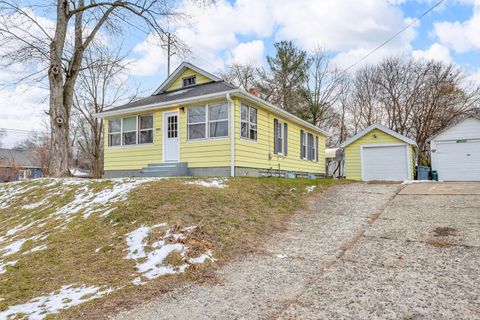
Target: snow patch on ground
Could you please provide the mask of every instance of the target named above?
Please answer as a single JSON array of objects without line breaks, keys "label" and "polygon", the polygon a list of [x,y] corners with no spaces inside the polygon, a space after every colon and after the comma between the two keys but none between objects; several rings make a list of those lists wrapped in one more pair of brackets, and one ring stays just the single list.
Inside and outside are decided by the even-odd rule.
[{"label": "snow patch on ground", "polygon": [[3,248],[2,247],[3,252],[4,252],[2,256],[5,257],[18,252],[22,249],[21,248],[26,241],[30,239],[21,239],[16,241],[15,241],[8,245]]},{"label": "snow patch on ground", "polygon": [[2,274],[6,272],[6,267],[9,266],[14,266],[17,262],[18,261],[14,261],[4,262],[0,261],[0,274]]},{"label": "snow patch on ground", "polygon": [[401,183],[406,185],[409,184],[426,183],[434,183],[438,181],[428,180],[406,180]]},{"label": "snow patch on ground", "polygon": [[45,245],[42,245],[34,247],[31,249],[23,253],[23,255],[29,254],[34,252],[41,251],[47,249],[47,245],[43,244]]},{"label": "snow patch on ground", "polygon": [[224,188],[228,186],[225,183],[229,180],[225,178],[213,178],[211,179],[201,180],[189,181],[185,182],[185,184],[192,185],[196,185],[205,187],[218,188]]},{"label": "snow patch on ground", "polygon": [[53,292],[47,295],[34,298],[24,304],[17,305],[8,307],[5,311],[0,312],[0,319],[6,319],[17,314],[25,315],[32,320],[44,319],[49,314],[55,314],[62,310],[99,298],[112,292],[111,288],[100,291],[100,288],[92,286],[88,287],[84,285],[77,287],[73,285],[67,285],[61,287],[60,291]]},{"label": "snow patch on ground", "polygon": [[[126,200],[128,193],[142,184],[153,180],[155,179],[112,179],[112,186],[96,192],[92,191],[87,180],[79,180],[85,184],[85,185],[77,191],[74,200],[65,206],[57,210],[56,215],[63,216],[69,216],[83,210],[83,218],[86,219],[93,213],[102,212],[104,215],[107,210],[109,214],[112,210],[110,206],[118,202]],[[78,183],[74,180],[69,183],[73,182]]]},{"label": "snow patch on ground", "polygon": [[305,191],[308,193],[313,192],[316,188],[316,187],[314,184],[313,186],[309,186],[305,187]]},{"label": "snow patch on ground", "polygon": [[[180,241],[185,239],[185,234],[195,229],[195,227],[182,228],[180,233],[174,233],[169,230],[167,230],[161,240],[148,244],[146,240],[153,228],[166,225],[162,224],[151,227],[142,226],[129,233],[126,235],[127,251],[127,255],[124,259],[132,259],[136,261],[137,271],[144,277],[150,280],[164,275],[182,273],[191,265],[203,263],[208,259],[214,261],[213,257],[211,252],[207,252],[197,257],[192,258],[188,257],[188,247]],[[170,254],[175,252],[179,253],[184,259],[184,263],[178,266],[167,265],[163,262]],[[140,277],[133,279],[133,284],[138,285],[143,284]]]}]

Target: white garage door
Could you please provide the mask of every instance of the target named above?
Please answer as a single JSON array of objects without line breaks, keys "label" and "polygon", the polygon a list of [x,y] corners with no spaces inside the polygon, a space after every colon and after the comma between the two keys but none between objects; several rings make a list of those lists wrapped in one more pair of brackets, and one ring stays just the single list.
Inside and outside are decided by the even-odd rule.
[{"label": "white garage door", "polygon": [[480,181],[480,141],[470,141],[462,143],[458,143],[454,141],[442,143],[437,143],[436,148],[436,155],[437,163],[436,167],[440,180],[449,181]]},{"label": "white garage door", "polygon": [[374,180],[388,180],[401,181],[409,179],[409,167],[407,159],[407,145],[397,145],[393,146],[362,146],[362,172],[363,180],[369,181]]}]

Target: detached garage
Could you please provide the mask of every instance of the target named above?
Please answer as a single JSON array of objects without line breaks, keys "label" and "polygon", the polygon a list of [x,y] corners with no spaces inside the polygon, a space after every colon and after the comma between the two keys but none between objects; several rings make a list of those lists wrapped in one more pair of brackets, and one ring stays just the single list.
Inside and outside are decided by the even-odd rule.
[{"label": "detached garage", "polygon": [[462,119],[439,134],[429,139],[430,145],[432,169],[437,171],[439,180],[448,181],[480,181],[480,117],[471,116]]},{"label": "detached garage", "polygon": [[345,141],[340,147],[344,150],[345,160],[345,174],[347,179],[368,181],[379,180],[387,180],[396,181],[413,180],[414,165],[414,149],[416,142],[387,128],[377,124],[374,124],[358,134]]}]

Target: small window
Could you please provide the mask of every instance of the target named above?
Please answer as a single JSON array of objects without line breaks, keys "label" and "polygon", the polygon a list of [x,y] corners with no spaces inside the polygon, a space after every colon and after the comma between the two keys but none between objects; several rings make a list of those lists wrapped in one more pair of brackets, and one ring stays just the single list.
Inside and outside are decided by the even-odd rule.
[{"label": "small window", "polygon": [[190,140],[205,139],[207,135],[206,134],[206,106],[201,106],[199,107],[189,107],[187,111],[188,129],[188,139]]},{"label": "small window", "polygon": [[121,145],[121,119],[116,119],[112,120],[109,120],[108,125],[108,145],[111,146],[117,146]]},{"label": "small window", "polygon": [[183,87],[186,87],[191,86],[196,84],[196,76],[191,76],[189,77],[183,78]]},{"label": "small window", "polygon": [[257,128],[258,130],[257,121],[257,109],[241,104],[241,137],[247,139],[253,140],[257,141]]},{"label": "small window", "polygon": [[212,138],[220,137],[224,137],[228,136],[228,107],[226,103],[222,104],[212,105],[208,106],[209,114],[209,137]]},{"label": "small window", "polygon": [[137,144],[137,118],[138,117],[134,116],[133,117],[123,118],[122,121],[122,144],[125,145],[130,145]]},{"label": "small window", "polygon": [[301,130],[300,133],[300,149],[301,147],[300,157],[301,159],[306,160],[307,158],[307,149],[308,151],[307,144],[307,133],[303,130]]},{"label": "small window", "polygon": [[143,115],[139,116],[139,144],[144,144],[153,143],[153,115]]},{"label": "small window", "polygon": [[279,154],[277,155],[287,156],[288,140],[287,135],[288,129],[287,124],[276,119],[274,119],[274,153]]}]

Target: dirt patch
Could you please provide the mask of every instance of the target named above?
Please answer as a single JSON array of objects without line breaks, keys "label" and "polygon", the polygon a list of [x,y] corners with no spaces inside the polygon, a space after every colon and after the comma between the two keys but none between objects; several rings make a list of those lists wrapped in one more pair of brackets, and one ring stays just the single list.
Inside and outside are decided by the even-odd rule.
[{"label": "dirt patch", "polygon": [[454,236],[457,234],[457,230],[455,228],[449,227],[438,227],[433,230],[433,235],[436,237],[441,237]]},{"label": "dirt patch", "polygon": [[434,247],[441,248],[447,248],[452,246],[453,244],[450,242],[445,240],[435,239],[428,239],[428,240],[424,242]]}]

